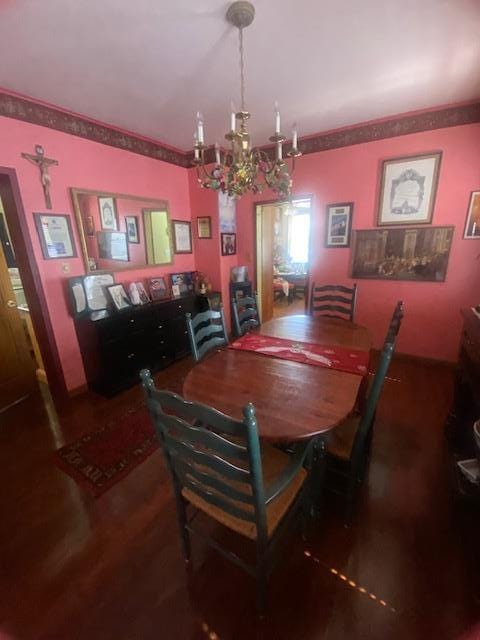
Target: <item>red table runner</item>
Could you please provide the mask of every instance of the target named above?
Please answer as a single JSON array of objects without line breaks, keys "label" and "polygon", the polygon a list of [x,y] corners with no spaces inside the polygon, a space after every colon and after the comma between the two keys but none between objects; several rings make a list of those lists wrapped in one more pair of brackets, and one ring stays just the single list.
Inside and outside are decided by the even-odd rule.
[{"label": "red table runner", "polygon": [[265,355],[338,370],[363,376],[368,372],[369,353],[349,348],[337,346],[326,346],[313,343],[296,341],[251,333],[247,333],[228,346],[233,349],[251,351]]}]

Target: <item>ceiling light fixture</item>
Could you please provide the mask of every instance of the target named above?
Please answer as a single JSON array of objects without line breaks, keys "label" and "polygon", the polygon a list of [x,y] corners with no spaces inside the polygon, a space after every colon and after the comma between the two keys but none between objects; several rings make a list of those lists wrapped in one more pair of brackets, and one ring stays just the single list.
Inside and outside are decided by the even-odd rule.
[{"label": "ceiling light fixture", "polygon": [[224,136],[230,143],[230,150],[221,151],[219,145],[215,143],[215,163],[211,172],[206,168],[205,152],[207,148],[204,137],[204,124],[201,114],[197,112],[197,129],[195,135],[194,157],[193,162],[197,168],[198,181],[202,187],[224,192],[230,196],[239,198],[249,191],[255,194],[261,192],[266,187],[272,189],[280,198],[289,199],[291,194],[293,172],[295,167],[295,159],[301,155],[296,143],[298,139],[296,125],[292,129],[292,146],[287,155],[291,162],[290,171],[283,156],[283,144],[286,140],[280,130],[280,113],[275,103],[275,133],[269,139],[275,146],[275,159],[271,159],[263,149],[250,147],[250,138],[246,124],[251,115],[245,107],[244,55],[243,44],[243,30],[253,22],[255,11],[254,6],[248,1],[240,0],[233,3],[227,11],[226,20],[239,29],[240,81],[241,110],[236,113],[232,106],[230,131]]}]

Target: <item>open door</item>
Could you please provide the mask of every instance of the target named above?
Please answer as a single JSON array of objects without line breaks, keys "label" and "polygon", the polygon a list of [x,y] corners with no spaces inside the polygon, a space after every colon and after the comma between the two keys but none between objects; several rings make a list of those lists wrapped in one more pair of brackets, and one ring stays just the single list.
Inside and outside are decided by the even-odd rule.
[{"label": "open door", "polygon": [[271,320],[273,316],[273,263],[274,241],[274,227],[275,215],[278,205],[274,204],[260,204],[256,206],[256,255],[257,293],[260,310],[261,323]]},{"label": "open door", "polygon": [[[29,396],[37,387],[34,364],[30,354],[26,336],[20,315],[17,307],[17,303],[10,277],[6,258],[2,243],[0,243],[0,381],[0,412]],[[4,215],[0,206],[0,215]]]}]

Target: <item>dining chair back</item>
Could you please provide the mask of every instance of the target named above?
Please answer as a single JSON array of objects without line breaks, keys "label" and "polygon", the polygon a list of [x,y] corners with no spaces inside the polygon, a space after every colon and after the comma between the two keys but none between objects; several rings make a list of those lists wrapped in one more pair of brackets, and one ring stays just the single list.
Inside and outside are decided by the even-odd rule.
[{"label": "dining chair back", "polygon": [[[243,420],[236,420],[208,406],[187,401],[172,392],[156,389],[149,370],[141,370],[140,375],[147,402],[172,480],[176,499],[177,512],[186,564],[190,561],[190,533],[200,533],[187,517],[187,506],[202,511],[223,525],[255,542],[257,551],[257,566],[252,566],[205,534],[201,533],[206,542],[232,561],[257,578],[259,607],[263,609],[268,571],[269,547],[281,519],[300,496],[305,496],[306,476],[303,464],[311,452],[311,445],[304,446],[301,453],[292,458],[273,447],[263,447],[261,451],[254,407],[250,402],[243,409]],[[280,462],[285,462],[283,473],[278,473]],[[277,476],[273,478],[270,467],[277,469]],[[267,488],[264,483],[264,477],[271,482]]]},{"label": "dining chair back", "polygon": [[193,357],[196,362],[200,361],[206,354],[213,349],[228,344],[228,337],[224,315],[223,306],[220,306],[220,311],[209,310],[199,313],[192,317],[191,313],[186,313],[186,321],[188,334]]},{"label": "dining chair back", "polygon": [[357,295],[357,284],[355,283],[352,288],[341,285],[331,284],[318,286],[313,282],[311,287],[310,306],[309,311],[311,315],[319,315],[340,318],[353,322],[354,319]]},{"label": "dining chair back", "polygon": [[238,299],[232,298],[233,322],[235,335],[238,337],[243,335],[252,329],[260,326],[260,320],[258,310],[257,297],[255,293],[254,296],[243,296]]},{"label": "dining chair back", "polygon": [[404,315],[403,301],[399,301],[396,306],[386,334],[379,361],[374,377],[366,398],[361,404],[361,411],[352,415],[332,433],[331,441],[327,443],[327,463],[330,471],[347,479],[347,518],[350,519],[352,513],[357,487],[363,481],[371,448],[377,406],[394,353],[396,345],[396,341]]}]

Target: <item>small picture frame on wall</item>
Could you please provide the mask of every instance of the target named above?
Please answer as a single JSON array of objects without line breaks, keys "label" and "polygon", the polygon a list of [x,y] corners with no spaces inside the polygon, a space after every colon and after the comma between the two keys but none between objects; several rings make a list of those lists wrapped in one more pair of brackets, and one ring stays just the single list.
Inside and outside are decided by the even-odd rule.
[{"label": "small picture frame on wall", "polygon": [[221,252],[222,256],[232,255],[236,255],[237,250],[236,247],[236,233],[221,233]]},{"label": "small picture frame on wall", "polygon": [[202,216],[197,218],[197,235],[199,239],[212,239],[211,220],[211,216]]},{"label": "small picture frame on wall", "polygon": [[76,257],[76,249],[73,238],[70,216],[62,214],[49,214],[35,213],[34,217],[44,259],[62,259]]},{"label": "small picture frame on wall", "polygon": [[100,216],[101,226],[102,230],[109,230],[116,231],[118,228],[117,216],[115,200],[113,197],[103,197],[98,197],[98,201]]},{"label": "small picture frame on wall", "polygon": [[117,310],[122,310],[130,307],[131,305],[130,301],[124,288],[123,284],[117,284],[108,287],[108,291],[114,305]]},{"label": "small picture frame on wall", "polygon": [[432,220],[442,154],[441,152],[437,152],[384,160],[382,165],[378,205],[377,226],[399,225],[430,224]]},{"label": "small picture frame on wall", "polygon": [[150,278],[149,283],[150,294],[153,301],[162,300],[170,298],[170,293],[168,288],[164,277],[158,276],[160,277]]},{"label": "small picture frame on wall", "polygon": [[480,191],[473,191],[470,196],[466,219],[464,234],[464,239],[480,239]]},{"label": "small picture frame on wall", "polygon": [[172,220],[174,252],[176,254],[181,254],[192,253],[191,222],[180,220]]},{"label": "small picture frame on wall", "polygon": [[337,247],[348,248],[350,245],[350,241],[354,202],[348,202],[346,203],[338,203],[328,204],[326,208],[326,228],[325,247]]},{"label": "small picture frame on wall", "polygon": [[125,223],[128,242],[131,244],[140,244],[138,229],[138,220],[137,216],[125,216]]}]

